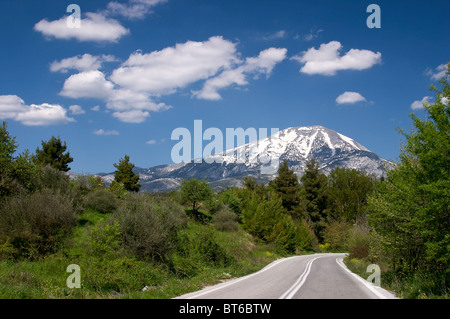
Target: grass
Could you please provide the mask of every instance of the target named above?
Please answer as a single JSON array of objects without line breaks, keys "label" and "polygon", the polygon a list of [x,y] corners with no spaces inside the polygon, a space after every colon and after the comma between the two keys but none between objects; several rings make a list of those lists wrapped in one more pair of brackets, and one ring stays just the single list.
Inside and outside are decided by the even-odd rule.
[{"label": "grass", "polygon": [[[209,225],[190,219],[184,231],[187,238],[193,238],[205,232],[214,238],[213,247],[224,256],[220,262],[207,260],[195,251],[188,251],[189,255],[185,256],[175,251],[168,259],[159,261],[141,260],[120,250],[111,250],[100,256],[89,253],[90,235],[92,229],[105,223],[111,215],[99,213],[91,209],[86,209],[79,217],[79,221],[73,233],[59,252],[34,261],[24,260],[0,260],[0,299],[55,299],[74,298],[78,299],[107,298],[151,299],[170,298],[200,289],[205,286],[215,284],[234,277],[239,277],[259,270],[272,261],[283,256],[274,246],[256,242],[250,235],[241,229],[235,232],[222,232]],[[67,277],[72,274],[65,271],[70,264],[79,264],[81,271],[81,288],[68,288],[66,283]],[[191,247],[195,250],[199,243],[194,240]]]},{"label": "grass", "polygon": [[[398,297],[404,299],[449,299],[450,296],[445,284],[445,277],[439,275],[417,271],[417,272],[407,275],[391,269],[384,264],[380,264],[381,276],[381,287],[392,292]],[[372,263],[364,259],[359,259],[347,257],[344,258],[344,262],[350,270],[365,279],[371,274],[366,272],[367,266]]]}]

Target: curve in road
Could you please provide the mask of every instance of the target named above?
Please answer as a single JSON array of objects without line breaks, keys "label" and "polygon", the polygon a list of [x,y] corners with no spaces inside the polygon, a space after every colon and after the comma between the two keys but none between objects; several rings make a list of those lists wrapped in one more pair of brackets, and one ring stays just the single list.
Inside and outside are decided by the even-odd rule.
[{"label": "curve in road", "polygon": [[396,298],[393,294],[366,281],[349,270],[342,261],[346,254],[325,253],[319,254],[295,256],[276,260],[258,272],[216,285],[207,287],[202,290],[180,296],[176,299],[309,299],[391,299]]}]

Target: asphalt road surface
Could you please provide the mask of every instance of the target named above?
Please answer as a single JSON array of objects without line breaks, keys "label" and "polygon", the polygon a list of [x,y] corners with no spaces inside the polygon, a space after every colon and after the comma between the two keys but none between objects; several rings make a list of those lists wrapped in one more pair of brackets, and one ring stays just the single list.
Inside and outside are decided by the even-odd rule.
[{"label": "asphalt road surface", "polygon": [[369,282],[354,274],[344,265],[342,261],[346,254],[327,253],[328,254],[302,255],[276,260],[258,272],[239,278],[230,280],[217,285],[207,287],[199,291],[176,297],[180,299],[389,299],[396,298],[393,294]]}]

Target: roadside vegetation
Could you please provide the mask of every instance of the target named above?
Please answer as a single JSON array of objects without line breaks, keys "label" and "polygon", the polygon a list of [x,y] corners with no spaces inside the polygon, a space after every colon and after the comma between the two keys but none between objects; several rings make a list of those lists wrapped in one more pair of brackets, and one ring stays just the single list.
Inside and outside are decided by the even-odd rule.
[{"label": "roadside vegetation", "polygon": [[[127,154],[116,165],[115,180],[108,186],[98,176],[80,175],[70,179],[68,173],[72,159],[64,142],[54,136],[33,154],[27,151],[16,155],[17,143],[8,131],[5,121],[0,127],[0,298],[171,298],[225,280],[257,271],[275,259],[291,255],[319,252],[348,252],[349,256],[344,260],[348,267],[366,279],[370,274],[365,271],[370,263],[381,267],[381,285],[403,298],[449,298],[450,198],[450,126],[448,74],[441,82],[442,90],[432,87],[436,94],[436,103],[424,106],[428,115],[424,120],[411,115],[415,128],[408,134],[402,132],[406,140],[401,151],[399,163],[380,180],[365,173],[351,169],[335,168],[327,177],[314,159],[308,160],[304,175],[300,178],[290,169],[287,160],[280,164],[277,177],[266,185],[251,177],[244,178],[242,187],[234,187],[215,193],[205,180],[192,179],[183,181],[179,190],[168,193],[140,193],[139,175],[133,173],[134,166]],[[81,288],[68,288],[66,281],[70,274],[65,270],[74,263],[81,269]]]}]

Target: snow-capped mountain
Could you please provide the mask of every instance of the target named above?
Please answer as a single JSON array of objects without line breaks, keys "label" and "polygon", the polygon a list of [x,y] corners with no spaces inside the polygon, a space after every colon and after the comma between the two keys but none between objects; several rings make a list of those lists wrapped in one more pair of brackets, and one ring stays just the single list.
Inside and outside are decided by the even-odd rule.
[{"label": "snow-capped mountain", "polygon": [[[384,176],[386,167],[392,167],[392,163],[380,157],[352,139],[322,126],[311,126],[307,127],[292,127],[278,132],[269,137],[217,154],[205,157],[200,161],[192,161],[188,163],[162,165],[146,169],[136,168],[135,172],[140,174],[141,190],[152,191],[164,191],[178,188],[182,179],[196,178],[208,180],[216,191],[234,185],[239,186],[245,176],[254,176],[266,182],[276,177],[278,166],[286,159],[290,168],[294,170],[299,177],[303,174],[307,160],[313,157],[319,162],[321,170],[326,174],[336,167],[341,167],[357,169],[379,177]],[[107,182],[112,178],[111,174],[101,174]]]}]

